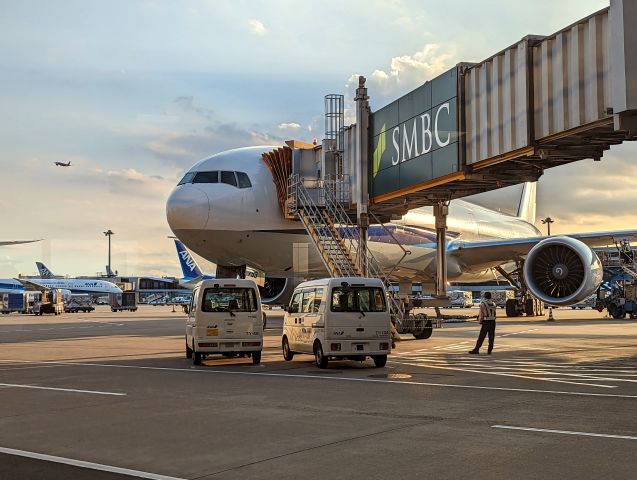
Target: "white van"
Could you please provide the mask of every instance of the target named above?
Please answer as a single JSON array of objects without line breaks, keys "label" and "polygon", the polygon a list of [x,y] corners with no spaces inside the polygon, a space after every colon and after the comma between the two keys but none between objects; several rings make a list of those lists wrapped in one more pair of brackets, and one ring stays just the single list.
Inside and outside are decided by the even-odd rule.
[{"label": "white van", "polygon": [[283,327],[282,342],[284,360],[292,360],[295,353],[313,354],[318,368],[326,368],[329,358],[361,360],[371,356],[377,368],[385,366],[391,345],[390,326],[391,321],[384,284],[379,279],[348,277],[323,279],[301,283],[295,290],[290,303],[286,308]]},{"label": "white van", "polygon": [[229,357],[236,355],[251,355],[253,364],[259,364],[263,345],[263,328],[261,302],[258,289],[254,281],[241,279],[213,279],[199,282],[193,290],[186,325],[186,358],[193,358],[193,365],[200,365],[203,357],[214,354],[219,354]]}]

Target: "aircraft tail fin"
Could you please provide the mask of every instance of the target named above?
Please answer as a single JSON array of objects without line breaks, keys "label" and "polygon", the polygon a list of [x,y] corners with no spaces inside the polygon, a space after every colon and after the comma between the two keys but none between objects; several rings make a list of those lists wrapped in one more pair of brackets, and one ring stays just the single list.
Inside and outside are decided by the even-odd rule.
[{"label": "aircraft tail fin", "polygon": [[203,273],[195,260],[191,255],[184,245],[179,239],[175,239],[175,244],[177,251],[184,279],[191,279],[203,276]]},{"label": "aircraft tail fin", "polygon": [[39,272],[41,278],[52,278],[55,276],[54,275],[49,268],[45,266],[42,262],[35,262]]},{"label": "aircraft tail fin", "polygon": [[534,224],[536,219],[536,212],[537,182],[525,182],[520,199],[517,212],[517,217],[529,223]]}]

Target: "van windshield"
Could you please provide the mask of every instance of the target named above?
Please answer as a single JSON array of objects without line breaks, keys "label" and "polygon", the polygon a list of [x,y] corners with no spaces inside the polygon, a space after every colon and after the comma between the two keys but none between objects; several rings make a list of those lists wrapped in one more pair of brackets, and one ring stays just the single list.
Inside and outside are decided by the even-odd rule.
[{"label": "van windshield", "polygon": [[205,312],[253,312],[257,311],[257,302],[254,289],[250,288],[224,287],[218,288],[205,288],[201,310]]},{"label": "van windshield", "polygon": [[337,287],[332,290],[331,311],[336,312],[384,312],[386,308],[385,296],[382,288],[376,287]]}]

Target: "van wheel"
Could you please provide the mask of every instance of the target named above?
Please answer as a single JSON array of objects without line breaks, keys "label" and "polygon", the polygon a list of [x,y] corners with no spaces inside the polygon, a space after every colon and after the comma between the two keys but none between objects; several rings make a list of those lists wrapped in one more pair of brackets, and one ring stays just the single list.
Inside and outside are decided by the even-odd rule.
[{"label": "van wheel", "polygon": [[261,359],[261,351],[256,351],[258,352],[252,352],[251,354],[252,360],[252,362],[254,365],[258,365],[260,363]]},{"label": "van wheel", "polygon": [[193,355],[193,351],[192,350],[188,345],[186,342],[186,357],[187,359],[191,359]]},{"label": "van wheel", "polygon": [[266,328],[267,322],[267,317],[265,313],[262,313],[263,320],[262,324],[263,322],[263,330],[267,329]]},{"label": "van wheel", "polygon": [[290,361],[294,358],[294,353],[290,350],[289,343],[287,337],[284,337],[282,341],[282,346],[283,356],[286,361]]},{"label": "van wheel", "polygon": [[372,358],[374,362],[376,368],[382,368],[386,365],[387,361],[387,355],[373,355]]},{"label": "van wheel", "polygon": [[328,358],[324,355],[323,350],[321,344],[317,341],[314,345],[314,349],[315,361],[317,366],[322,369],[327,368],[328,362]]},{"label": "van wheel", "polygon": [[194,343],[193,341],[192,357],[193,361],[193,365],[201,365],[202,359],[202,354],[194,349]]}]

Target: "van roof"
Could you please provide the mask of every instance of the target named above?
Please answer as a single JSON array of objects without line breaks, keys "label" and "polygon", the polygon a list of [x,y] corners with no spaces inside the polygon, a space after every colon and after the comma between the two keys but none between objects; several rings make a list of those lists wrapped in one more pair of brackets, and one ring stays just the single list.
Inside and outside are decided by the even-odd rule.
[{"label": "van roof", "polygon": [[197,285],[203,288],[210,288],[216,285],[220,287],[231,286],[254,288],[256,288],[256,284],[253,280],[249,279],[233,279],[231,278],[225,279],[215,278],[217,279],[201,280]]},{"label": "van roof", "polygon": [[334,286],[341,286],[342,282],[346,282],[350,285],[359,285],[379,287],[384,287],[383,283],[380,279],[376,278],[350,277],[339,277],[335,278],[327,278],[314,280],[301,283],[295,288],[325,286],[333,287]]}]

